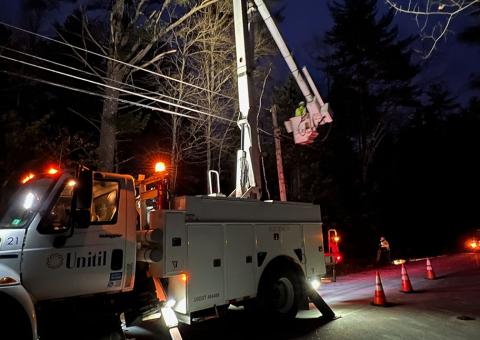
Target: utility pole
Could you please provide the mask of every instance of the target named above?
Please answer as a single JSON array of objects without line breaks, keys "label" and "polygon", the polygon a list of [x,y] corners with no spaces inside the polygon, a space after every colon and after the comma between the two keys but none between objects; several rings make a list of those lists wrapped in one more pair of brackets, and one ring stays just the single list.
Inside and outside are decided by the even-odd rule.
[{"label": "utility pole", "polygon": [[278,126],[277,113],[277,107],[275,103],[271,109],[274,134],[276,159],[278,176],[279,183],[280,201],[287,201],[286,195],[285,182],[284,176],[282,156],[280,138],[280,130]]}]

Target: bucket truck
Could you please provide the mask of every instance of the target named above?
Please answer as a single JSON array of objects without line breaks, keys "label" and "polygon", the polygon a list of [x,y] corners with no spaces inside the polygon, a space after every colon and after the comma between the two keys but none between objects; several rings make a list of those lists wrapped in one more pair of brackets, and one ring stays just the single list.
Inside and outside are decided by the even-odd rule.
[{"label": "bucket truck", "polygon": [[[234,0],[240,110],[241,147],[237,157],[237,182],[233,197],[225,197],[211,187],[209,196],[182,196],[165,204],[167,180],[164,173],[159,172],[147,178],[140,176],[136,181],[132,176],[81,169],[74,174],[58,169],[32,171],[23,178],[8,205],[1,208],[0,216],[0,339],[33,339],[59,326],[63,320],[80,323],[80,315],[86,323],[105,314],[117,320],[122,313],[128,326],[146,314],[160,313],[161,321],[172,338],[179,339],[177,320],[189,324],[220,314],[230,305],[256,305],[264,315],[282,320],[294,318],[298,310],[312,301],[327,319],[333,319],[334,314],[315,290],[325,272],[325,265],[320,206],[305,203],[260,201],[260,180],[258,166],[258,145],[255,122],[251,117],[252,97],[250,74],[251,62],[247,0]],[[297,71],[293,73],[306,95],[308,109],[314,120],[328,119],[319,97],[311,94]],[[272,32],[276,29],[262,0],[256,0],[255,5]],[[293,59],[285,58],[293,69]]]}]

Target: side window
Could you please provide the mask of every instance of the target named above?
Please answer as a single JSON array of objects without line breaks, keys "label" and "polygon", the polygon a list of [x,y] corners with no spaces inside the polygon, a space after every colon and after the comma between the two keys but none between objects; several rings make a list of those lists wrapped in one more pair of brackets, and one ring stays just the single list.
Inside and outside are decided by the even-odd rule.
[{"label": "side window", "polygon": [[91,213],[91,220],[92,224],[115,224],[117,219],[117,214],[119,198],[119,182],[111,180],[94,180],[93,185],[93,195]]},{"label": "side window", "polygon": [[57,200],[48,214],[43,219],[41,224],[39,228],[41,232],[48,233],[53,233],[65,231],[69,228],[70,224],[71,211],[73,192],[74,192],[75,182],[71,180],[68,180],[65,185]]}]

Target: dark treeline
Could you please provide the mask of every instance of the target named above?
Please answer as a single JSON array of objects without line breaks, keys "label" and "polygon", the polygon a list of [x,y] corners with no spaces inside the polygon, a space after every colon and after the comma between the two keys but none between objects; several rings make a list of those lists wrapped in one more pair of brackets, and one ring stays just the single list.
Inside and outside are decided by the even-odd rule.
[{"label": "dark treeline", "polygon": [[[282,141],[288,200],[320,203],[326,228],[336,227],[342,234],[342,248],[349,257],[374,258],[380,235],[389,239],[395,256],[412,256],[434,254],[454,250],[463,236],[472,228],[480,226],[476,198],[480,190],[478,148],[480,144],[480,98],[474,97],[466,104],[459,104],[448,91],[448,86],[438,83],[426,84],[421,81],[422,64],[416,62],[412,50],[413,38],[401,39],[393,22],[393,12],[378,13],[375,1],[338,0],[329,3],[334,25],[321,39],[321,52],[313,52],[319,70],[325,75],[329,85],[325,98],[332,106],[335,115],[333,125],[321,127],[319,139],[310,146],[297,146],[286,137]],[[78,83],[47,72],[0,59],[0,186],[3,194],[26,170],[52,163],[69,169],[80,161],[94,168],[98,167],[98,151],[103,98],[54,86],[57,82],[79,88]],[[134,174],[143,173],[158,151],[168,160],[172,130],[165,123],[169,118],[150,111],[121,104],[118,117],[118,143],[115,158],[117,171]],[[8,49],[24,51],[87,71],[106,69],[105,60],[82,54],[88,60],[89,66],[69,48],[19,33],[0,26],[0,54],[19,59],[19,54]],[[280,122],[289,118],[302,98],[294,82],[289,78],[284,84],[276,84],[271,98],[264,98],[263,103],[275,103],[279,108]],[[204,173],[207,168],[205,162],[180,163],[177,194],[205,193]],[[57,25],[54,37],[97,51],[98,46],[82,39],[81,12],[74,12],[61,24]],[[278,190],[273,141],[266,135],[262,140],[267,182],[271,198],[278,199]],[[225,192],[234,187],[235,149],[231,145],[223,156],[222,176]],[[469,27],[458,36],[464,43],[479,44],[478,27]],[[162,91],[165,83],[157,84],[150,78],[137,79],[138,73],[129,80],[155,91]],[[91,32],[100,32],[103,37],[107,29],[104,21],[92,21],[89,25]],[[87,92],[102,93],[96,85],[84,84],[80,87]],[[478,76],[472,76],[470,87],[480,90]],[[267,112],[261,119],[264,127],[269,131],[270,119]],[[163,50],[167,49],[169,41],[165,38],[157,43]],[[162,61],[158,67],[173,68],[172,64]],[[135,100],[132,96],[122,95],[122,99]],[[227,130],[223,128],[216,131],[223,136]],[[215,168],[216,158],[207,166]],[[222,112],[229,117],[233,116],[231,112]],[[192,130],[188,122],[183,126]],[[149,154],[148,148],[157,148]]]},{"label": "dark treeline", "polygon": [[[412,39],[400,39],[391,12],[382,15],[377,12],[376,1],[332,1],[329,6],[335,24],[326,34],[321,45],[328,52],[318,56],[318,67],[324,70],[330,85],[327,98],[331,104],[335,115],[331,128],[323,127],[317,141],[309,147],[291,145],[291,141],[283,139],[284,157],[289,199],[320,203],[326,228],[335,227],[343,234],[342,249],[351,257],[373,258],[381,235],[390,240],[394,256],[408,256],[429,255],[459,249],[462,240],[470,230],[479,225],[475,198],[480,189],[478,149],[480,142],[480,101],[475,97],[462,107],[441,83],[421,84],[421,64],[414,62]],[[284,120],[290,116],[301,97],[293,81],[289,80],[287,84],[276,89],[274,101],[279,106]],[[471,43],[479,43],[473,26],[460,36]],[[271,148],[268,159],[271,164],[269,178],[276,178],[274,167],[274,150]],[[276,182],[270,180],[270,191],[276,193]],[[471,86],[479,86],[474,76]]]}]

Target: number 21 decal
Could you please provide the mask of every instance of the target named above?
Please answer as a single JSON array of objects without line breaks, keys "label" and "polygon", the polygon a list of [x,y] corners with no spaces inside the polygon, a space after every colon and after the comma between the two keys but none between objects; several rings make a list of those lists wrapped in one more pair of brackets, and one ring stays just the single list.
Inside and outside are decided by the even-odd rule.
[{"label": "number 21 decal", "polygon": [[8,237],[6,243],[8,245],[18,245],[19,241],[19,238],[17,237]]}]

